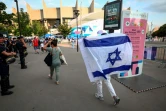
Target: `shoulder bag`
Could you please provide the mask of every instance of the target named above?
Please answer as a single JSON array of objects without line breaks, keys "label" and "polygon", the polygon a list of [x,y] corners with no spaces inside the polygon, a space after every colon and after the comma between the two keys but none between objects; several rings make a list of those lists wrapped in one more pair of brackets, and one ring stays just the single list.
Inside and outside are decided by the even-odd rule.
[{"label": "shoulder bag", "polygon": [[[45,58],[44,61],[47,65],[47,66],[51,66],[52,64],[52,53],[51,52],[49,53],[48,54]],[[53,52],[53,49],[52,50]]]}]

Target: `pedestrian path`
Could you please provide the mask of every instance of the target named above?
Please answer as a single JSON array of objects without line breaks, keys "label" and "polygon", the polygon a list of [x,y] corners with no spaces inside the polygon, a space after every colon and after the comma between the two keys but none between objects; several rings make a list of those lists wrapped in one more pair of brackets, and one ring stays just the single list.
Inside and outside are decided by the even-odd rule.
[{"label": "pedestrian path", "polygon": [[[15,94],[8,96],[3,96],[5,97],[0,96],[0,111],[166,111],[166,107],[165,105],[166,101],[166,97],[165,92],[166,92],[166,88],[162,88],[142,93],[136,94],[113,79],[112,80],[113,85],[117,93],[121,99],[121,101],[119,105],[115,107],[113,105],[113,100],[104,84],[103,91],[104,89],[104,101],[99,101],[93,96],[96,90],[94,84],[90,83],[88,78],[83,60],[80,53],[75,50],[77,49],[72,49],[69,45],[59,44],[63,53],[65,56],[69,66],[62,66],[60,70],[60,85],[55,85],[54,79],[52,80],[48,79],[49,69],[43,61],[47,53],[35,54],[32,47],[28,48],[29,53],[26,59],[28,67],[28,69],[20,70],[20,64],[14,64],[10,66],[11,83],[17,86],[13,90]],[[154,68],[153,64],[145,64],[143,71],[150,76],[156,77],[156,79],[164,81],[166,77],[165,78],[166,73],[161,70]],[[16,62],[20,62],[18,58]]]}]

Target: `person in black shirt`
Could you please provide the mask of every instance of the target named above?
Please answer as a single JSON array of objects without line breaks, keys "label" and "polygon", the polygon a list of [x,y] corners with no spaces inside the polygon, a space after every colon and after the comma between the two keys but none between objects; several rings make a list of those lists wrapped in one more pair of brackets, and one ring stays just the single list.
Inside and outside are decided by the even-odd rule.
[{"label": "person in black shirt", "polygon": [[38,39],[38,49],[40,49],[41,42],[39,38]]},{"label": "person in black shirt", "polygon": [[21,37],[18,37],[18,43],[17,41],[16,46],[19,52],[21,64],[21,69],[26,69],[27,67],[25,64],[25,58],[24,51],[25,51],[27,47],[26,46],[26,42],[25,44],[24,39],[21,35]]},{"label": "person in black shirt", "polygon": [[8,37],[5,37],[4,42],[5,47],[8,47],[9,46],[9,42]]},{"label": "person in black shirt", "polygon": [[16,56],[14,57],[18,58],[17,53],[16,40],[16,38],[13,38],[12,44],[13,48],[13,50],[16,54]]},{"label": "person in black shirt", "polygon": [[8,56],[13,56],[17,54],[13,52],[8,53],[10,52],[6,52],[6,48],[4,44],[3,45],[5,38],[4,40],[3,34],[0,34],[0,69],[1,83],[1,94],[2,96],[7,95],[9,95],[13,93],[12,91],[8,91],[8,89],[14,88],[14,85],[10,85],[9,78],[9,66],[6,62],[5,60],[7,57]]},{"label": "person in black shirt", "polygon": [[10,38],[8,41],[9,44],[7,48],[8,48],[8,52],[12,52],[13,47],[12,42],[12,40]]}]

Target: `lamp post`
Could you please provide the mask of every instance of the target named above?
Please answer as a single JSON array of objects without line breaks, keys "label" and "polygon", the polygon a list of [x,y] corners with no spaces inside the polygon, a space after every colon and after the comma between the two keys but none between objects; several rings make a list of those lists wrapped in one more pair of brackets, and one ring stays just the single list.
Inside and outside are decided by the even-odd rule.
[{"label": "lamp post", "polygon": [[75,16],[76,16],[76,20],[77,28],[77,53],[78,51],[78,22],[79,10],[75,10],[73,11]]},{"label": "lamp post", "polygon": [[20,22],[20,18],[19,14],[18,1],[16,0],[13,1],[16,2],[17,11],[18,21],[19,31],[20,37],[21,35],[21,30],[20,27],[21,29]]},{"label": "lamp post", "polygon": [[153,23],[151,21],[151,25],[150,34],[150,38],[152,38],[152,29]]}]

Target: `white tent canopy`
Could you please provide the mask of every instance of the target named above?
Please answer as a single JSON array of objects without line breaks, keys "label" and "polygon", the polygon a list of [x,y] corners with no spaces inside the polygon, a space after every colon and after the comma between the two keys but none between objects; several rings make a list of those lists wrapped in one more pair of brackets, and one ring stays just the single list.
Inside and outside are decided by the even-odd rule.
[{"label": "white tent canopy", "polygon": [[[78,27],[80,25],[88,22],[91,21],[98,19],[104,19],[104,10],[102,10],[102,11],[90,13],[86,15],[81,17],[81,14],[78,18]],[[75,19],[70,22],[69,23],[70,26],[72,27],[76,27],[76,19]]]}]

